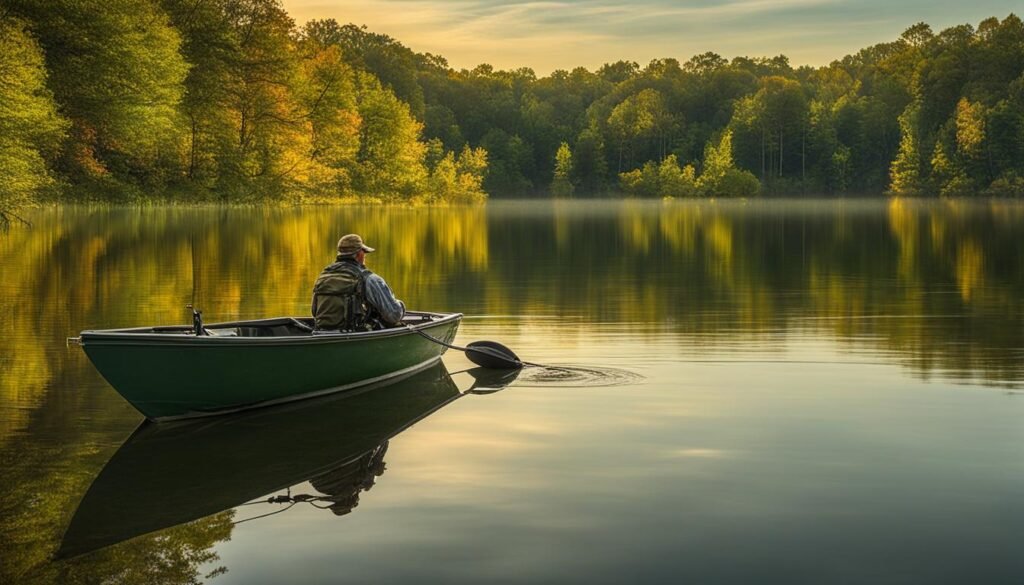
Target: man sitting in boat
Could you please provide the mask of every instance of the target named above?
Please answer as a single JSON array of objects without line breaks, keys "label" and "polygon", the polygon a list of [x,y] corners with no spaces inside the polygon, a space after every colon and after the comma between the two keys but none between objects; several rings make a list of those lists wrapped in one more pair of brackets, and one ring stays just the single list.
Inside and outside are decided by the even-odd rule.
[{"label": "man sitting in boat", "polygon": [[315,333],[349,332],[373,330],[400,325],[405,312],[405,304],[396,298],[383,278],[367,269],[364,264],[365,255],[375,250],[364,244],[360,234],[347,234],[340,239],[337,246],[338,254],[335,262],[325,268],[318,277],[313,287],[312,312],[315,322]]}]

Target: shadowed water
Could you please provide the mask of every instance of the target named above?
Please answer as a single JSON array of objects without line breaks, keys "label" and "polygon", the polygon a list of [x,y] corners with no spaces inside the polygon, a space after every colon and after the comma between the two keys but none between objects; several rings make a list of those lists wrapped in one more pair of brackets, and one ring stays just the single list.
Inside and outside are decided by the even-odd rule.
[{"label": "shadowed water", "polygon": [[[31,229],[19,226],[0,236],[0,575],[2,583],[187,582],[208,579],[216,583],[429,582],[1018,583],[1024,568],[1019,546],[1024,520],[1024,204],[1000,201],[832,200],[796,202],[499,202],[476,208],[67,208],[36,211]],[[63,342],[83,329],[188,322],[184,304],[195,301],[209,321],[308,313],[309,288],[341,233],[358,232],[379,251],[367,259],[412,309],[465,312],[457,342],[498,339],[528,361],[552,365],[508,379],[482,379],[461,354],[448,353],[443,367],[369,392],[190,425],[138,428],[141,417],[100,378],[79,349]]]}]

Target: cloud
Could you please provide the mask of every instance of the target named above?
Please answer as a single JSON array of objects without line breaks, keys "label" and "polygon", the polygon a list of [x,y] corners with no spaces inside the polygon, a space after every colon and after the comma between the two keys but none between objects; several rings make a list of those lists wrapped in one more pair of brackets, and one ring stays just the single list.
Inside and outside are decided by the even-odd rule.
[{"label": "cloud", "polygon": [[683,448],[672,450],[666,453],[666,457],[674,459],[679,458],[717,459],[729,457],[734,454],[729,451],[717,449],[701,448]]}]

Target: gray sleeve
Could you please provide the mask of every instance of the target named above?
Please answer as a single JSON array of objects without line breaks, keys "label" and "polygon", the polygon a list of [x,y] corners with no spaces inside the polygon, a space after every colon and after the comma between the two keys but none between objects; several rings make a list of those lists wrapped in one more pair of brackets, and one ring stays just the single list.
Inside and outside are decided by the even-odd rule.
[{"label": "gray sleeve", "polygon": [[396,298],[387,284],[381,277],[375,274],[371,274],[366,279],[365,285],[367,301],[376,309],[384,323],[388,325],[398,325],[405,313],[405,304]]}]

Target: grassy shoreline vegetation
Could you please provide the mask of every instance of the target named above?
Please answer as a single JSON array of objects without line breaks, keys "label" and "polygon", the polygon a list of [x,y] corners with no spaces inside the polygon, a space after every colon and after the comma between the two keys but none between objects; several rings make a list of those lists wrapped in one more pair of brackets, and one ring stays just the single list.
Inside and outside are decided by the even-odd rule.
[{"label": "grassy shoreline vegetation", "polygon": [[390,37],[328,19],[295,24],[277,0],[4,0],[0,13],[0,221],[17,217],[21,207],[40,201],[191,202],[477,202],[491,196],[627,195],[641,197],[740,196],[773,194],[1024,195],[1024,24],[1015,14],[935,32],[926,24],[915,24],[894,41],[869,47],[821,67],[794,67],[786,57],[728,59],[708,52],[687,60],[655,59],[645,66],[625,61],[538,76],[528,67],[502,72],[484,63],[471,70],[454,70],[443,57],[415,52]]}]

